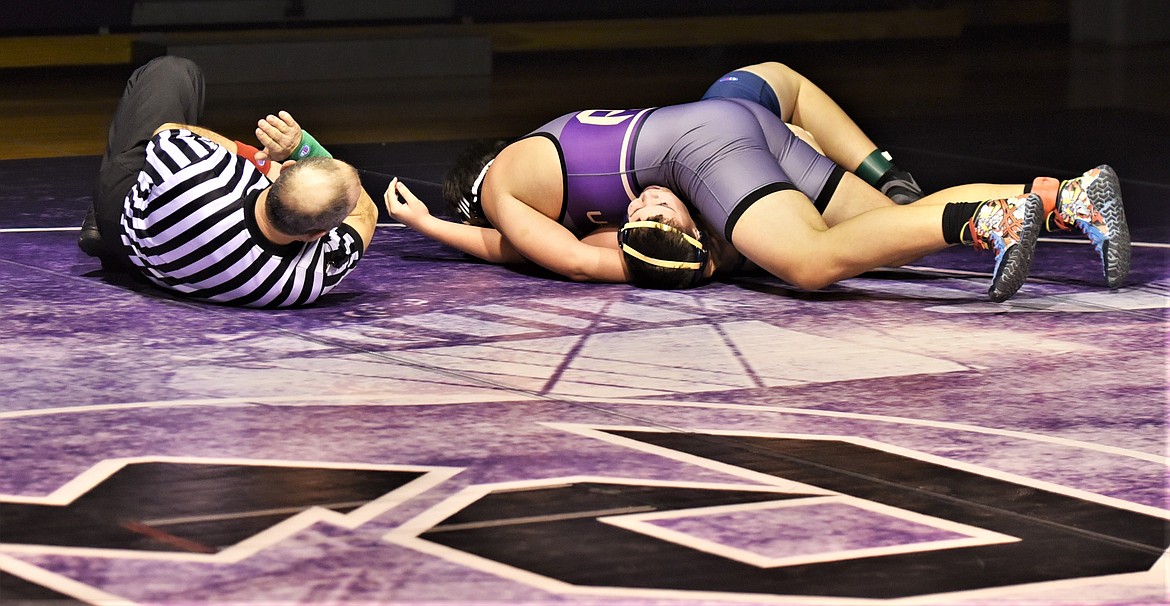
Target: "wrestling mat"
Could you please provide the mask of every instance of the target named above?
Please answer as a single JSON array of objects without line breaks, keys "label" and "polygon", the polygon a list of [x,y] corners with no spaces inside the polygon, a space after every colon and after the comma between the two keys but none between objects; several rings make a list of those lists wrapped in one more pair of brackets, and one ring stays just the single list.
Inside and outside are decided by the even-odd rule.
[{"label": "wrestling mat", "polygon": [[[905,268],[876,271],[817,292],[803,292],[765,275],[748,275],[679,293],[571,283],[541,273],[482,264],[386,221],[356,272],[313,308],[275,311],[235,309],[189,302],[121,282],[74,245],[97,161],[91,157],[0,162],[0,359],[0,589],[5,601],[101,604],[192,603],[849,604],[1159,604],[1167,598],[1167,331],[1170,180],[1146,166],[1168,165],[1125,149],[1084,151],[964,149],[932,139],[933,125],[921,123],[896,152],[926,184],[1021,177],[1043,167],[1070,176],[1106,160],[1121,174],[1135,244],[1130,282],[1118,291],[1105,290],[1094,250],[1081,238],[1044,239],[1038,248],[1032,279],[1004,305],[985,300],[993,257],[956,247]],[[461,142],[340,147],[335,154],[376,173],[400,175],[422,197],[437,201],[437,183]]]}]

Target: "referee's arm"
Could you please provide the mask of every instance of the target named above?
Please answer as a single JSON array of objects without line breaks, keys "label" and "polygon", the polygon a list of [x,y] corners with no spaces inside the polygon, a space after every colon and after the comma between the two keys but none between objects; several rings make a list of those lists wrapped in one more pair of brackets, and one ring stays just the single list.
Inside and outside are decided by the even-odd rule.
[{"label": "referee's arm", "polygon": [[359,198],[354,210],[342,221],[356,231],[361,237],[364,253],[373,237],[378,216],[378,210],[371,197],[364,188],[361,188]]}]

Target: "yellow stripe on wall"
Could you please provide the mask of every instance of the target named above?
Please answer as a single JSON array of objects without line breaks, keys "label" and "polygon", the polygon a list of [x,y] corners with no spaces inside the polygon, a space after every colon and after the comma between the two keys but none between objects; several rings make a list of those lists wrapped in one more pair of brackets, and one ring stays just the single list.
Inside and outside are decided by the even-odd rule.
[{"label": "yellow stripe on wall", "polygon": [[130,35],[109,34],[105,35],[59,36],[32,36],[0,38],[0,68],[127,64],[132,60],[132,45],[135,37]]}]

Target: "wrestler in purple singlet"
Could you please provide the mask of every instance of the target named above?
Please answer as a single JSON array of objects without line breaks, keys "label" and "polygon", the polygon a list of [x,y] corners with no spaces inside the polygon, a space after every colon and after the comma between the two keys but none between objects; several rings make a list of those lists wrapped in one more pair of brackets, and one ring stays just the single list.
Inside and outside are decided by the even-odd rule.
[{"label": "wrestler in purple singlet", "polygon": [[565,173],[565,192],[559,222],[581,236],[601,225],[625,223],[628,203],[650,184],[671,188],[728,240],[739,216],[753,203],[771,192],[795,188],[810,198],[822,212],[844,171],[795,136],[777,116],[755,103],[738,99],[711,99],[688,104],[639,110],[591,110],[562,116],[528,135],[548,137],[557,146]]}]

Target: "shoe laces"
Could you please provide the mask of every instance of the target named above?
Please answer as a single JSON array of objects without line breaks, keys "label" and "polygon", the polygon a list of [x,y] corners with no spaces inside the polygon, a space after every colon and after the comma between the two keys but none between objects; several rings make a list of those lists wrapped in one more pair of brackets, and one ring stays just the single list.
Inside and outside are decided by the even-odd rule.
[{"label": "shoe laces", "polygon": [[1054,220],[1058,225],[1069,226],[1079,222],[1083,222],[1095,227],[1102,232],[1106,229],[1105,221],[1099,210],[1091,201],[1087,191],[1087,185],[1097,178],[1101,172],[1097,169],[1092,169],[1080,177],[1064,181],[1061,185],[1056,216]]},{"label": "shoe laces", "polygon": [[968,225],[974,246],[979,249],[988,249],[994,246],[998,255],[1019,241],[1021,231],[1024,225],[1024,219],[1019,212],[1022,207],[1015,198],[985,201],[977,210]]}]

